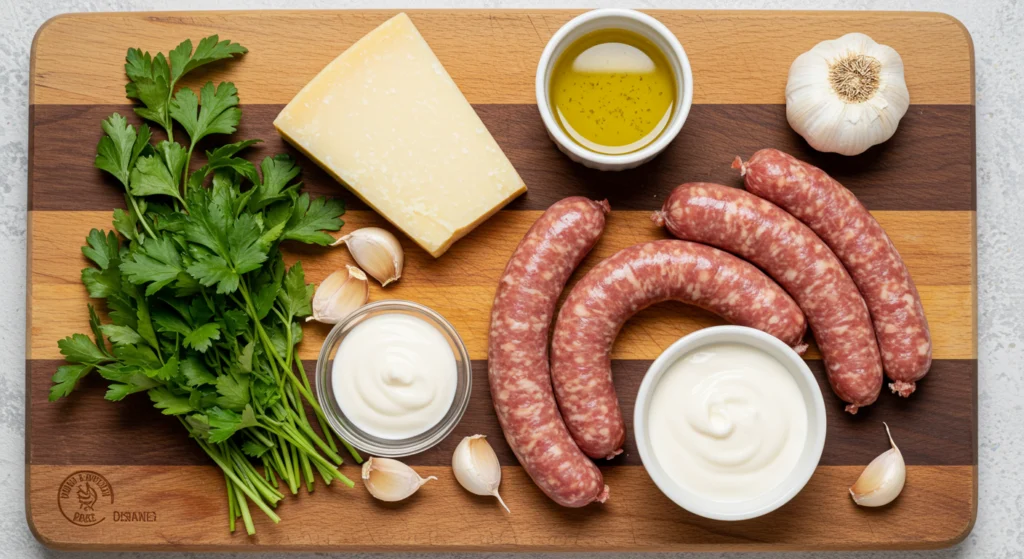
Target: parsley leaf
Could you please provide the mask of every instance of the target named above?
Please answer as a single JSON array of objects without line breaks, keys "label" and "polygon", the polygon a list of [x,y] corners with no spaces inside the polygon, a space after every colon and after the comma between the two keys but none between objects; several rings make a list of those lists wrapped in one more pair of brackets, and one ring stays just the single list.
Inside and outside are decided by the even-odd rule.
[{"label": "parsley leaf", "polygon": [[[134,329],[137,327],[137,318],[134,304],[134,300],[121,290],[107,297],[108,315],[114,324],[128,326]],[[122,290],[125,285],[121,284]]]},{"label": "parsley leaf", "polygon": [[300,184],[296,183],[289,186],[289,183],[299,175],[300,171],[293,158],[286,154],[281,154],[276,156],[264,158],[261,164],[262,177],[255,183],[254,192],[249,201],[249,208],[253,211],[262,209],[272,203],[288,199],[288,193],[299,188]]},{"label": "parsley leaf", "polygon": [[281,303],[289,317],[302,317],[312,314],[311,302],[315,286],[305,284],[303,267],[300,260],[285,273],[283,289],[278,292],[277,299]]},{"label": "parsley leaf", "polygon": [[185,346],[190,347],[202,353],[208,350],[211,346],[213,342],[220,339],[220,328],[218,324],[214,323],[207,323],[195,329],[184,338],[183,342]]},{"label": "parsley leaf", "polygon": [[115,383],[108,386],[108,390],[105,394],[105,399],[112,401],[119,401],[132,394],[148,390],[157,386],[159,382],[140,373],[135,373],[126,378],[124,383]]},{"label": "parsley leaf", "polygon": [[221,257],[212,255],[196,262],[187,269],[188,273],[202,285],[207,286],[217,285],[217,292],[223,294],[232,293],[237,290],[240,279],[239,274]]},{"label": "parsley leaf", "polygon": [[239,101],[236,87],[231,82],[224,82],[215,87],[212,82],[207,82],[200,91],[199,98],[189,87],[179,90],[170,103],[170,116],[186,130],[193,145],[197,143],[209,134],[230,134],[235,132],[240,121],[241,110],[237,108]]},{"label": "parsley leaf", "polygon": [[95,368],[95,365],[77,364],[73,365],[65,365],[59,366],[51,379],[54,384],[50,387],[48,400],[52,402],[71,393],[79,381]]},{"label": "parsley leaf", "polygon": [[148,306],[143,298],[136,297],[137,304],[136,313],[137,323],[136,330],[139,334],[151,347],[155,348],[159,347],[151,320]]},{"label": "parsley leaf", "polygon": [[250,402],[249,389],[249,381],[244,377],[236,377],[229,375],[223,375],[217,378],[216,387],[219,396],[216,403],[223,408],[240,411]]},{"label": "parsley leaf", "polygon": [[91,364],[97,364],[109,361],[110,359],[89,337],[83,334],[74,334],[57,342],[60,352],[66,360],[72,363]]},{"label": "parsley leaf", "polygon": [[159,124],[172,136],[172,122],[170,112],[172,105],[171,94],[178,80],[189,72],[200,66],[248,52],[245,48],[229,41],[222,41],[215,35],[201,40],[193,53],[191,40],[186,40],[170,52],[170,62],[161,52],[154,56],[135,48],[129,49],[126,56],[125,71],[130,80],[126,87],[126,96],[131,99],[137,99],[145,105],[134,110],[138,115]]},{"label": "parsley leaf", "polygon": [[141,117],[159,124],[166,130],[171,131],[171,121],[168,114],[171,87],[170,70],[165,56],[160,52],[154,57],[147,52],[143,53],[140,49],[130,48],[127,53],[126,58],[125,71],[130,80],[125,87],[126,97],[141,101],[145,106],[134,108],[135,112]]},{"label": "parsley leaf", "polygon": [[131,328],[127,326],[121,326],[113,324],[105,324],[100,326],[101,331],[107,336],[114,345],[133,345],[143,341],[140,335]]},{"label": "parsley leaf", "polygon": [[188,335],[192,329],[179,315],[169,310],[162,308],[155,308],[151,310],[151,319],[156,325],[157,332],[168,333],[175,333],[183,335]]},{"label": "parsley leaf", "polygon": [[230,58],[236,54],[245,54],[249,50],[237,43],[233,43],[227,40],[219,41],[218,35],[213,35],[200,40],[194,52],[192,50],[192,41],[187,39],[181,43],[169,53],[172,84],[176,83],[183,75],[201,66],[217,61]]},{"label": "parsley leaf", "polygon": [[181,166],[185,159],[184,148],[175,143],[163,147],[157,155],[143,156],[139,158],[130,177],[130,194],[137,196],[164,195],[182,200],[178,188],[178,180],[183,170]]},{"label": "parsley leaf", "polygon": [[345,223],[339,218],[345,211],[344,203],[339,199],[318,198],[311,201],[308,193],[303,193],[297,197],[283,234],[279,237],[283,240],[294,240],[310,244],[329,245],[336,240],[324,231],[337,231]]},{"label": "parsley leaf", "polygon": [[177,278],[179,273],[184,271],[180,255],[172,240],[167,237],[159,237],[148,242],[141,247],[137,247],[120,266],[121,271],[129,282],[138,285],[149,284],[146,290],[146,295],[152,295]]},{"label": "parsley leaf", "polygon": [[104,298],[121,291],[121,275],[118,267],[120,263],[120,245],[115,233],[111,232],[105,235],[97,229],[92,229],[87,239],[87,245],[82,247],[82,253],[99,266],[99,269],[93,268],[86,268],[82,270],[81,278],[89,293],[90,297]]},{"label": "parsley leaf", "polygon": [[138,235],[138,215],[134,211],[117,208],[113,213],[113,225],[117,232],[129,240],[140,244],[142,238]]},{"label": "parsley leaf", "polygon": [[179,365],[179,370],[185,378],[188,385],[192,387],[196,387],[204,385],[212,385],[216,384],[217,378],[207,368],[195,354],[189,354]]},{"label": "parsley leaf", "polygon": [[149,126],[143,123],[138,129],[130,125],[124,117],[119,114],[114,113],[104,121],[101,126],[104,132],[97,146],[97,153],[94,166],[115,176],[124,186],[128,187],[130,171],[134,167],[136,160],[145,148],[149,146],[150,132]]},{"label": "parsley leaf", "polygon": [[158,387],[149,390],[148,394],[155,407],[161,410],[164,415],[179,415],[188,413],[194,411],[187,396],[181,396],[173,394],[167,387]]},{"label": "parsley leaf", "polygon": [[232,411],[214,407],[207,411],[206,416],[210,427],[209,440],[212,443],[217,443],[225,441],[239,430],[248,427],[259,426],[251,406],[246,405],[241,414]]},{"label": "parsley leaf", "polygon": [[83,254],[98,265],[103,270],[108,269],[113,262],[115,268],[119,262],[119,242],[115,233],[111,232],[106,235],[101,231],[97,229],[92,229],[87,238],[87,245],[80,248]]},{"label": "parsley leaf", "polygon": [[253,370],[253,360],[255,345],[255,341],[250,341],[243,349],[241,354],[239,357],[239,364],[240,370],[244,373],[251,373]]},{"label": "parsley leaf", "polygon": [[122,345],[115,346],[113,351],[115,356],[121,364],[134,367],[141,369],[158,369],[161,364],[155,353],[150,347],[139,345]]},{"label": "parsley leaf", "polygon": [[242,451],[248,456],[255,458],[259,458],[269,451],[270,447],[258,442],[254,440],[249,440],[242,444]]},{"label": "parsley leaf", "polygon": [[257,269],[267,258],[268,247],[260,235],[260,227],[255,218],[252,214],[244,213],[236,219],[228,234],[228,240],[232,262],[235,269],[240,275]]},{"label": "parsley leaf", "polygon": [[156,369],[148,369],[143,373],[149,377],[160,381],[167,382],[171,380],[178,373],[179,367],[179,363],[177,357],[172,357],[163,365]]},{"label": "parsley leaf", "polygon": [[91,304],[87,305],[90,317],[89,320],[91,329],[97,346],[105,355],[110,356],[110,354],[106,347],[104,340],[100,318],[96,312],[95,307]]},{"label": "parsley leaf", "polygon": [[196,188],[201,187],[203,182],[208,175],[215,170],[228,168],[232,169],[242,176],[255,183],[259,180],[255,165],[242,157],[235,157],[237,153],[261,141],[262,140],[247,140],[221,146],[211,151],[206,152],[207,164],[191,174],[189,181],[190,188]]}]

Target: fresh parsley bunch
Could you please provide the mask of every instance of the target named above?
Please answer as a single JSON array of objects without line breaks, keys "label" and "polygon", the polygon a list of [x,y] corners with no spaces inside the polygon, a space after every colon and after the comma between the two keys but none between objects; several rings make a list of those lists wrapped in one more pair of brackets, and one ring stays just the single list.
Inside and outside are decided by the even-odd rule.
[{"label": "fresh parsley bunch", "polygon": [[[51,401],[68,395],[84,376],[94,371],[110,382],[105,399],[116,401],[144,391],[163,415],[173,415],[222,470],[226,481],[231,531],[240,515],[249,534],[255,533],[248,503],[252,502],[276,523],[274,508],[281,499],[280,481],[295,495],[303,483],[312,492],[315,470],[328,485],[335,479],[353,485],[336,467],[342,461],[294,347],[303,339],[299,318],[310,315],[313,286],[305,283],[301,262],[286,268],[278,245],[285,240],[326,246],[334,240],[328,233],[342,227],[343,204],[339,200],[313,199],[300,191],[299,169],[287,154],[264,158],[258,167],[238,154],[259,139],[225,144],[206,152],[207,163],[192,171],[191,158],[197,143],[208,136],[235,133],[241,114],[235,85],[206,83],[197,94],[189,88],[175,88],[179,80],[194,68],[248,52],[242,46],[211,35],[194,46],[187,39],[166,56],[130,49],[126,56],[127,97],[140,101],[135,113],[162,128],[168,138],[154,143],[149,125],[133,126],[117,113],[101,123],[104,134],[97,147],[96,166],[116,177],[125,188],[126,209],[114,209],[113,232],[92,230],[81,252],[96,265],[83,269],[81,278],[92,298],[105,299],[110,323],[103,323],[93,306],[89,305],[92,338],[79,332],[57,344],[69,364],[58,367],[50,392]],[[311,408],[324,436],[313,429],[305,407]],[[188,138],[185,144],[174,141],[176,125]],[[357,462],[361,460],[355,450],[344,444]]]}]

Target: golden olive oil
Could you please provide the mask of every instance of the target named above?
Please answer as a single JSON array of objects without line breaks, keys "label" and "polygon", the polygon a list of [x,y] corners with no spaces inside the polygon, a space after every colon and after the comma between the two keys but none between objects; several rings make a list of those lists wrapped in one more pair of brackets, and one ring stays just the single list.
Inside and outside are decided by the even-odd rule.
[{"label": "golden olive oil", "polygon": [[556,61],[550,83],[550,98],[554,115],[565,132],[578,144],[597,153],[615,155],[634,152],[653,142],[669,124],[676,98],[675,77],[669,62],[660,49],[648,39],[634,32],[620,29],[602,29],[584,35],[569,46]]}]

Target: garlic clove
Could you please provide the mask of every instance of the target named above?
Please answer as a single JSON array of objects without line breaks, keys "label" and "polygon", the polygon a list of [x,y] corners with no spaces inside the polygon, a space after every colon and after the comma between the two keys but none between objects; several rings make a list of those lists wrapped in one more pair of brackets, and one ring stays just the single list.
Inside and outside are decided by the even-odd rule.
[{"label": "garlic clove", "polygon": [[404,252],[398,239],[389,231],[376,227],[365,227],[356,230],[340,238],[331,245],[335,246],[345,244],[353,258],[359,266],[384,286],[400,278],[404,264]]},{"label": "garlic clove", "polygon": [[369,300],[369,286],[365,273],[355,266],[347,265],[346,269],[337,271],[328,276],[317,288],[312,301],[312,316],[308,317],[306,322],[313,320],[330,324],[336,324],[363,305]]},{"label": "garlic clove", "polygon": [[403,500],[414,494],[418,489],[428,481],[437,479],[434,475],[423,479],[412,468],[397,460],[385,458],[370,457],[363,465],[361,475],[364,485],[372,496],[379,500],[390,502],[394,502]]},{"label": "garlic clove", "polygon": [[884,423],[892,447],[874,459],[866,468],[853,486],[849,490],[854,501],[857,505],[869,507],[879,507],[890,503],[899,495],[905,485],[906,475],[906,468],[904,460],[898,448],[893,441],[888,425]]},{"label": "garlic clove", "polygon": [[497,491],[501,481],[501,471],[500,464],[493,449],[486,440],[486,435],[472,435],[464,438],[457,447],[452,457],[452,466],[457,480],[464,488],[474,494],[482,496],[493,496],[497,499],[506,512],[511,512]]}]

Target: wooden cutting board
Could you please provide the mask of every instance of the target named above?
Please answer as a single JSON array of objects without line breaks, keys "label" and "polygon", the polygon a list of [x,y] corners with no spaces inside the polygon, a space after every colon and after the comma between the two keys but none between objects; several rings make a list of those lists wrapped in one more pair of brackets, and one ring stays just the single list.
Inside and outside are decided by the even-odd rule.
[{"label": "wooden cutting board", "polygon": [[[251,49],[241,61],[200,70],[186,85],[230,78],[239,88],[244,115],[238,137],[267,140],[249,156],[289,151],[301,161],[307,191],[343,197],[348,204],[345,231],[384,221],[278,138],[270,123],[282,106],[331,59],[395,12],[387,11],[271,11],[68,15],[47,22],[36,36],[32,57],[30,118],[26,495],[29,525],[46,545],[66,549],[255,550],[731,550],[936,548],[962,541],[973,525],[977,506],[977,397],[974,72],[972,42],[963,25],[948,16],[924,13],[654,12],[677,35],[690,56],[695,83],[693,108],[682,133],[661,157],[635,171],[602,174],[571,163],[547,139],[534,104],[534,67],[548,38],[577,11],[417,11],[411,17],[531,189],[435,261],[408,241],[406,274],[395,287],[371,296],[410,299],[436,308],[458,328],[475,362],[474,396],[462,424],[440,447],[408,459],[421,473],[439,477],[406,503],[388,506],[372,500],[362,488],[317,487],[315,494],[285,499],[277,526],[256,512],[257,535],[229,534],[222,476],[174,421],[159,414],[144,396],[116,404],[103,401],[103,382],[91,377],[66,401],[47,403],[48,380],[60,363],[57,340],[87,330],[87,296],[78,276],[86,261],[78,250],[90,228],[110,228],[111,210],[124,204],[121,189],[92,166],[101,120],[114,111],[134,118],[124,94],[123,57],[128,47],[165,52],[182,40],[218,33]],[[502,440],[487,390],[485,357],[489,310],[499,274],[523,233],[550,203],[570,194],[609,198],[613,209],[605,236],[573,279],[619,248],[666,235],[648,220],[675,184],[699,180],[740,185],[730,161],[762,147],[779,147],[826,169],[857,194],[887,230],[917,282],[933,333],[935,365],[910,400],[884,393],[876,404],[851,417],[828,388],[819,355],[813,348],[807,360],[819,376],[828,411],[828,437],[820,466],[804,491],[782,509],[760,519],[733,523],[709,521],[687,513],[660,494],[643,469],[631,439],[623,456],[602,465],[612,496],[606,504],[572,511],[555,506],[534,487]],[[786,125],[783,93],[790,61],[816,43],[854,31],[865,32],[902,53],[913,103],[893,140],[854,159],[815,153]],[[694,330],[722,322],[707,312],[675,303],[644,310],[624,328],[613,353],[615,379],[627,419],[631,417],[636,389],[648,365],[669,343]],[[846,492],[865,464],[888,447],[881,422],[888,421],[909,465],[907,488],[894,505],[878,510],[856,508]],[[508,516],[492,499],[472,496],[458,486],[449,468],[451,452],[462,435],[487,433],[503,464],[502,494],[513,512]],[[102,489],[92,527],[73,523],[75,503],[60,496],[86,478]],[[304,249],[290,257],[302,259],[309,280],[317,282],[349,260],[345,250]],[[328,328],[308,325],[300,356],[312,363]],[[357,467],[346,463],[342,470],[355,479]]]}]

